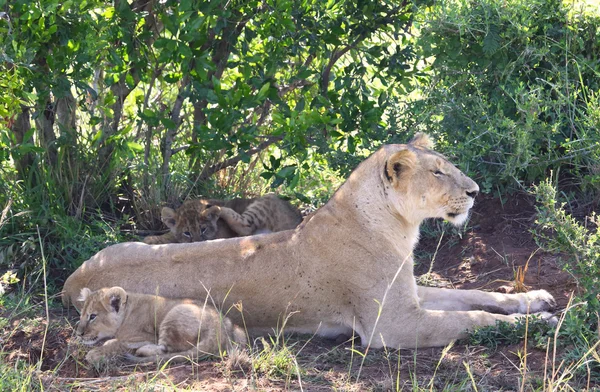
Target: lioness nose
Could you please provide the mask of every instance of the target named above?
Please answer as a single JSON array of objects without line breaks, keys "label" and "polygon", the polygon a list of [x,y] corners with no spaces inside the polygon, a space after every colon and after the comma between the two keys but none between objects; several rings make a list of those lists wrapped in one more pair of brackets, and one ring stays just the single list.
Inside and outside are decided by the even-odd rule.
[{"label": "lioness nose", "polygon": [[478,192],[479,191],[467,191],[466,193],[469,197],[474,198],[477,196]]}]

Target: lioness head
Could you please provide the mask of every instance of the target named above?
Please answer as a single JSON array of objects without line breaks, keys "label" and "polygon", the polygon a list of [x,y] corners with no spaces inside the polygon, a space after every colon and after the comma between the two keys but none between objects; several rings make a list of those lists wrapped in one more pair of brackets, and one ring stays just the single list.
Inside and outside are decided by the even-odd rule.
[{"label": "lioness head", "polygon": [[113,338],[121,325],[123,321],[125,312],[124,309],[127,299],[127,293],[120,287],[113,287],[111,288],[104,288],[93,292],[87,288],[82,288],[79,300],[84,302],[81,313],[79,323],[77,329],[77,336],[82,340],[84,344],[92,345],[104,339]]},{"label": "lioness head", "polygon": [[428,136],[423,134],[417,134],[413,140],[406,145],[386,146],[389,150],[382,175],[384,182],[388,182],[397,191],[390,194],[401,216],[419,222],[427,218],[443,218],[456,225],[462,224],[467,218],[479,189],[478,185],[447,160],[444,156],[431,150],[432,143]]},{"label": "lioness head", "polygon": [[220,207],[215,205],[211,205],[209,201],[200,199],[201,200],[189,200],[185,202],[176,210],[164,206],[161,212],[161,219],[180,243],[205,241],[215,239],[218,232],[218,222],[220,214]]}]

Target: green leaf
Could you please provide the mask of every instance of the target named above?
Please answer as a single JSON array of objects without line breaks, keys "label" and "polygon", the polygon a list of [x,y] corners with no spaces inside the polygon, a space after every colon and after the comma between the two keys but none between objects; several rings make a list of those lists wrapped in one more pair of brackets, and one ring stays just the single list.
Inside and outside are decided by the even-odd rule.
[{"label": "green leaf", "polygon": [[144,147],[140,144],[135,142],[129,141],[125,143],[127,144],[125,145],[129,148],[128,149],[134,152],[140,152],[144,151]]},{"label": "green leaf", "polygon": [[211,81],[212,79],[213,88],[215,93],[219,93],[221,90],[221,81],[213,75]]},{"label": "green leaf", "polygon": [[172,120],[168,118],[161,118],[160,121],[165,127],[172,130],[177,128],[177,124]]},{"label": "green leaf", "polygon": [[257,96],[258,100],[263,101],[266,97],[270,87],[270,83],[268,82],[264,84],[260,89]]},{"label": "green leaf", "polygon": [[281,178],[285,178],[287,179],[291,177],[292,177],[296,170],[296,165],[290,165],[284,167],[280,170],[277,172],[276,176]]},{"label": "green leaf", "polygon": [[180,44],[178,48],[179,53],[182,57],[190,59],[193,58],[193,54],[192,51],[189,46],[184,43],[180,43]]},{"label": "green leaf", "polygon": [[493,55],[501,46],[501,38],[499,34],[499,27],[493,24],[488,27],[488,31],[484,39],[482,48],[483,52],[489,56]]}]

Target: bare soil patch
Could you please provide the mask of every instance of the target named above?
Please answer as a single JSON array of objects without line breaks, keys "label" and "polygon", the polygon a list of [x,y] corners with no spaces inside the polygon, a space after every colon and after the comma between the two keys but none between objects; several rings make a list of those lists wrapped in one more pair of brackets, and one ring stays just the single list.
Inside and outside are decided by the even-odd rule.
[{"label": "bare soil patch", "polygon": [[[78,345],[72,333],[77,317],[76,311],[57,308],[52,310],[48,327],[42,312],[34,317],[14,316],[0,332],[0,360],[12,365],[18,361],[41,366],[37,375],[46,389],[107,390],[152,389],[156,386],[207,391],[256,390],[266,391],[289,390],[328,391],[334,389],[353,391],[375,390],[414,389],[415,384],[428,389],[441,390],[447,387],[456,390],[472,390],[475,384],[478,390],[516,390],[523,377],[522,357],[527,354],[526,381],[530,389],[543,384],[545,368],[552,368],[545,351],[521,344],[491,350],[484,347],[456,344],[448,350],[437,349],[404,350],[396,351],[372,350],[364,357],[358,352],[365,352],[350,341],[340,344],[333,341],[309,336],[288,336],[285,343],[298,365],[273,377],[248,369],[229,368],[222,360],[173,365],[164,367],[112,365],[102,369],[91,368],[84,359],[87,348]],[[530,233],[536,219],[532,200],[524,196],[515,196],[504,202],[496,199],[480,196],[466,231],[459,237],[448,226],[443,239],[427,235],[427,228],[417,251],[416,274],[424,274],[429,270],[431,260],[435,254],[433,272],[427,282],[440,286],[468,289],[511,292],[519,288],[515,281],[517,271],[528,265],[523,281],[526,288],[535,289],[544,288],[554,295],[560,307],[565,307],[572,291],[576,289],[573,279],[558,266],[556,257],[539,250]],[[263,344],[257,342],[254,349],[259,351]]]}]

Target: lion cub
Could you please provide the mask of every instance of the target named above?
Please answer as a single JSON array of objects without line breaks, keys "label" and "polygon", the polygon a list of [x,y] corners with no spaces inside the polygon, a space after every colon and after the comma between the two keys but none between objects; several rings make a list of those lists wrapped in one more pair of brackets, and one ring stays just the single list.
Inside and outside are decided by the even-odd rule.
[{"label": "lion cub", "polygon": [[[246,334],[241,328],[233,324],[229,318],[223,316],[213,307],[203,302],[189,299],[173,299],[152,295],[128,293],[121,287],[102,288],[93,292],[87,288],[82,288],[79,300],[84,302],[76,335],[87,345],[92,345],[104,339],[110,339],[101,346],[93,349],[86,355],[86,360],[92,363],[98,363],[104,359],[124,355],[130,362],[148,362],[155,359],[166,360],[176,356],[187,357],[196,357],[200,355],[217,355],[226,350],[229,354],[238,347],[247,344]],[[127,355],[135,349],[135,356]]]},{"label": "lion cub", "polygon": [[170,228],[170,232],[160,236],[148,236],[143,241],[148,244],[180,243],[204,241],[220,238],[227,238],[250,235],[265,232],[276,232],[295,228],[303,220],[300,211],[288,202],[273,194],[269,194],[255,199],[234,199],[229,201],[200,199],[186,201],[176,210],[164,206],[161,212],[161,220]]}]

